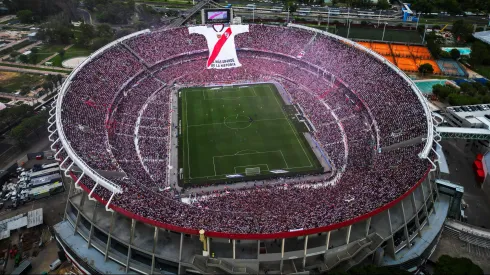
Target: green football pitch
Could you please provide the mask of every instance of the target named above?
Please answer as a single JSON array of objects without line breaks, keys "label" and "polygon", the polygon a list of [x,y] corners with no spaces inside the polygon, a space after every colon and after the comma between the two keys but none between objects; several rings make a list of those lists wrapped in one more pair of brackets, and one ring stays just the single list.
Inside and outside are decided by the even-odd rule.
[{"label": "green football pitch", "polygon": [[295,173],[317,172],[322,168],[307,141],[300,132],[302,124],[295,118],[293,106],[285,105],[275,86],[271,84],[260,84],[258,85],[230,86],[210,88],[199,87],[180,89],[179,94],[179,167],[181,183],[209,183],[233,178],[237,180],[244,180],[273,175],[280,170]]}]

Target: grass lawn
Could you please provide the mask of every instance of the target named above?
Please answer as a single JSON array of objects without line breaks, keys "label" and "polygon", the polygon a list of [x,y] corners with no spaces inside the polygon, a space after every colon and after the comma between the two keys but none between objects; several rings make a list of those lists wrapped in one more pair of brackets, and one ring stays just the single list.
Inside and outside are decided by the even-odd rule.
[{"label": "grass lawn", "polygon": [[490,66],[485,66],[481,65],[479,66],[475,66],[474,68],[477,73],[489,79],[490,79]]},{"label": "grass lawn", "polygon": [[67,60],[75,57],[88,56],[93,52],[92,50],[85,48],[77,46],[73,46],[67,50],[62,58],[60,55],[58,55],[48,61],[49,62],[53,62],[53,66],[61,67],[64,60]]},{"label": "grass lawn", "polygon": [[39,62],[48,57],[54,54],[59,52],[62,49],[68,45],[43,45],[39,48],[39,52],[37,54],[37,62]]},{"label": "grass lawn", "polygon": [[284,170],[284,172],[296,172],[317,171],[321,166],[304,137],[293,124],[295,117],[288,114],[284,109],[285,105],[275,86],[270,84],[209,88],[187,88],[179,91],[179,116],[182,134],[179,135],[179,168],[183,168],[183,183],[208,183],[212,181],[221,181],[234,177],[247,179],[247,176],[272,176],[274,170]]},{"label": "grass lawn", "polygon": [[22,86],[27,86],[32,88],[43,83],[44,77],[43,75],[33,74],[28,74],[13,72],[5,72],[1,71],[0,74],[0,85],[2,92],[13,93],[17,92]]}]

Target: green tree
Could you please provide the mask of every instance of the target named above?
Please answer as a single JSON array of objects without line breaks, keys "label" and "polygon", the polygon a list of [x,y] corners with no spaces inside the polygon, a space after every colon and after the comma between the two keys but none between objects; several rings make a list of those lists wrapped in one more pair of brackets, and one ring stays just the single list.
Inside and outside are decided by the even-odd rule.
[{"label": "green tree", "polygon": [[427,63],[423,63],[425,64],[421,64],[418,69],[420,73],[424,74],[425,75],[427,73],[433,73],[434,70],[431,64]]},{"label": "green tree", "polygon": [[29,93],[31,89],[30,88],[29,86],[23,85],[20,90],[20,94],[23,95],[25,95]]},{"label": "green tree", "polygon": [[10,53],[10,57],[14,58],[20,55],[20,52],[16,51],[14,51]]},{"label": "green tree", "polygon": [[96,33],[95,28],[91,25],[82,23],[82,25],[80,27],[80,34],[77,39],[77,44],[81,46],[86,47],[90,46],[92,39],[94,39],[96,37]]},{"label": "green tree", "polygon": [[446,255],[442,255],[437,261],[435,266],[434,275],[475,275],[484,274],[482,269],[477,265],[473,263],[470,259],[464,257],[460,258],[453,257]]},{"label": "green tree", "polygon": [[91,47],[94,51],[98,49],[111,42],[111,40],[106,38],[97,38],[93,40]]},{"label": "green tree", "polygon": [[29,129],[22,123],[18,125],[11,130],[9,136],[16,141],[18,146],[22,148],[25,148],[27,145],[27,137],[29,133]]},{"label": "green tree", "polygon": [[471,39],[473,31],[473,27],[471,24],[467,23],[463,20],[458,20],[453,23],[453,25],[451,31],[456,39],[461,42],[465,42]]},{"label": "green tree", "polygon": [[456,0],[442,0],[440,3],[440,5],[452,15],[456,15],[461,13],[462,11],[460,7],[459,2]]},{"label": "green tree", "polygon": [[455,60],[458,60],[459,59],[461,55],[458,49],[451,49],[450,54],[451,58]]},{"label": "green tree", "polygon": [[432,93],[438,97],[441,101],[445,101],[450,94],[459,92],[458,91],[457,88],[454,87],[450,85],[444,85],[436,84],[438,85],[434,85],[432,89]]},{"label": "green tree", "polygon": [[376,5],[377,9],[385,10],[390,8],[391,6],[391,5],[388,0],[379,0]]},{"label": "green tree", "polygon": [[19,10],[16,15],[20,22],[24,24],[31,23],[33,19],[33,12],[30,10]]},{"label": "green tree", "polygon": [[114,35],[114,34],[113,30],[109,24],[101,24],[97,26],[96,33],[97,37],[102,38],[112,39]]},{"label": "green tree", "polygon": [[490,65],[490,46],[478,40],[473,43],[471,47],[470,60],[469,60],[472,65]]},{"label": "green tree", "polygon": [[27,56],[28,55],[22,54],[18,57],[20,62],[24,63],[28,63],[29,61],[29,57]]},{"label": "green tree", "polygon": [[46,23],[44,23],[38,33],[38,37],[45,42],[49,44],[69,44],[74,36],[71,24],[67,17],[65,17],[62,15],[52,16]]},{"label": "green tree", "polygon": [[38,55],[39,49],[35,47],[31,49],[31,54],[29,54],[29,62],[33,64],[36,64],[38,60]]},{"label": "green tree", "polygon": [[66,52],[64,49],[62,49],[58,51],[58,55],[63,59],[64,56]]},{"label": "green tree", "polygon": [[94,10],[96,10],[96,15],[97,19],[101,22],[115,24],[125,24],[129,22],[134,13],[134,6],[135,4],[133,0],[124,1],[108,0],[106,1],[98,1]]},{"label": "green tree", "polygon": [[425,37],[427,37],[427,47],[428,49],[431,53],[433,57],[437,59],[438,58],[440,57],[442,50],[440,45],[437,41],[437,38],[435,38],[434,39],[433,34],[429,34]]},{"label": "green tree", "polygon": [[431,1],[427,0],[415,0],[412,4],[411,8],[419,12],[427,13],[431,13],[433,9],[434,11],[434,6]]},{"label": "green tree", "polygon": [[48,116],[48,111],[43,111],[38,114],[28,117],[22,120],[22,122],[12,129],[9,134],[11,138],[13,138],[17,143],[19,147],[23,148],[28,145],[28,137],[30,133],[35,133],[39,139],[39,136],[37,132],[38,128],[46,124]]}]

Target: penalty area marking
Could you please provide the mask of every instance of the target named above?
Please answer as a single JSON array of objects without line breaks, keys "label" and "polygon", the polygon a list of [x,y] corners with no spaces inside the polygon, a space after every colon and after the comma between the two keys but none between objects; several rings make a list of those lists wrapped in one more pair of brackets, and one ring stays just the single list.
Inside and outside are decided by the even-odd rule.
[{"label": "penalty area marking", "polygon": [[[263,151],[261,152],[259,151],[247,153],[238,153],[242,151],[240,151],[232,155],[225,155],[217,156],[213,156],[213,164],[215,175],[213,176],[217,176],[215,160],[215,158],[232,157],[246,155],[262,154],[275,153],[280,153],[286,167],[281,169],[290,169],[285,159],[283,153],[282,155],[282,150],[274,150],[272,151]],[[246,165],[248,166],[252,166],[253,167],[258,165]],[[241,166],[237,166],[235,167],[239,167]],[[268,169],[269,171],[269,166]]]},{"label": "penalty area marking", "polygon": [[250,168],[264,166],[266,167],[266,169],[260,171],[270,171],[270,170],[267,164],[256,164],[252,165],[238,166],[236,166],[234,167],[234,171],[236,175],[237,173],[236,169],[239,168],[245,167],[243,168],[252,167]]}]

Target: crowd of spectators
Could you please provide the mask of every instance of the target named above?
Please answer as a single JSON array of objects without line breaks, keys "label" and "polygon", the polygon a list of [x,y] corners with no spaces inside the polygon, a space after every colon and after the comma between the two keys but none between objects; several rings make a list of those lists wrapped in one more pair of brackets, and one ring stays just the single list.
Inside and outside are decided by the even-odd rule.
[{"label": "crowd of spectators", "polygon": [[[333,38],[300,29],[259,25],[251,25],[249,33],[237,35],[236,40],[241,67],[223,70],[206,70],[207,44],[202,35],[189,35],[186,28],[150,32],[123,42],[131,51],[120,45],[106,51],[83,67],[71,83],[63,98],[62,113],[63,130],[72,148],[81,159],[94,169],[124,172],[126,177],[111,180],[122,187],[124,192],[114,197],[113,204],[142,217],[182,227],[234,233],[268,233],[323,226],[350,219],[369,212],[399,197],[420,180],[428,168],[428,162],[417,157],[424,145],[418,144],[379,154],[376,147],[377,142],[383,147],[426,134],[426,119],[421,104],[407,82],[384,63],[363,52]],[[188,86],[215,83],[253,82],[258,80],[279,82],[288,94],[292,104],[298,105],[315,128],[311,134],[323,148],[340,176],[334,184],[314,185],[319,182],[308,177],[274,179],[264,185],[260,184],[237,190],[225,190],[208,193],[197,191],[196,200],[189,205],[175,199],[173,191],[161,191],[167,184],[167,180],[171,118],[170,95],[173,84]],[[94,192],[106,200],[110,197],[109,191],[99,186]],[[90,188],[95,186],[94,181],[85,176],[82,183]]]}]

